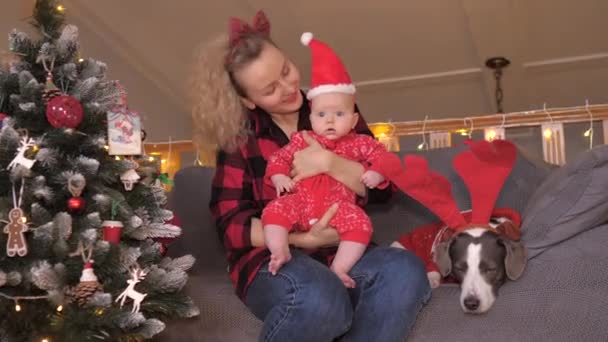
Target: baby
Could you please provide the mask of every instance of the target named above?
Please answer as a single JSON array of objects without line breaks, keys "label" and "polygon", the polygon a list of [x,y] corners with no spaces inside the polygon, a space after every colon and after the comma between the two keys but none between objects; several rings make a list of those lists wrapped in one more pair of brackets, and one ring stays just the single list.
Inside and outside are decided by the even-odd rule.
[{"label": "baby", "polygon": [[[266,181],[271,183],[277,189],[278,198],[269,203],[265,208],[262,215],[265,242],[271,253],[269,271],[274,274],[291,259],[287,236],[292,230],[306,231],[323,215],[332,204],[338,203],[338,211],[329,224],[339,232],[340,240],[337,252],[330,269],[339,277],[346,287],[354,288],[356,284],[348,273],[365,251],[373,232],[371,222],[363,209],[356,205],[356,194],[345,185],[326,174],[322,174],[301,180],[296,184],[289,176],[294,153],[308,146],[303,136],[307,133],[325,148],[345,158],[356,161],[368,166],[361,179],[368,188],[384,188],[390,184],[386,179],[389,170],[380,170],[380,165],[393,165],[385,161],[395,159],[395,167],[400,169],[401,165],[397,156],[387,151],[383,144],[368,135],[356,134],[353,130],[357,123],[359,115],[355,111],[354,88],[345,70],[337,70],[338,79],[329,77],[325,67],[322,82],[314,82],[320,78],[313,73],[313,87],[306,96],[311,102],[311,112],[310,117],[312,132],[299,131],[293,134],[289,143],[269,158],[266,175]],[[328,46],[311,38],[302,40],[307,44],[312,43],[313,57],[323,56],[334,69],[342,67],[337,58]],[[383,158],[382,164],[376,162]]]}]

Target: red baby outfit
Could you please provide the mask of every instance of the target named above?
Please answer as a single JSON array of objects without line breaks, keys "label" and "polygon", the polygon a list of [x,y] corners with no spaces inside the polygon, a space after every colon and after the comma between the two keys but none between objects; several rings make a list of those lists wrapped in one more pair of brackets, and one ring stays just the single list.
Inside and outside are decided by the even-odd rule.
[{"label": "red baby outfit", "polygon": [[[407,155],[404,160],[406,170],[389,175],[389,179],[394,185],[429,209],[440,218],[442,222],[421,227],[397,239],[400,244],[417,255],[425,263],[428,272],[439,271],[433,259],[434,249],[438,243],[446,241],[453,235],[471,228],[486,228],[518,241],[520,237],[519,227],[521,222],[519,214],[514,210],[506,208],[496,209],[494,206],[501,189],[516,162],[517,150],[512,143],[502,140],[496,140],[490,143],[486,141],[468,142],[470,149],[462,152],[455,157],[452,165],[465,184],[470,193],[472,210],[462,213],[453,199],[450,182],[443,176],[429,169],[425,158],[413,155]],[[490,224],[492,216],[506,218],[509,222],[498,225],[495,230]]]},{"label": "red baby outfit", "polygon": [[[337,230],[342,240],[354,241],[366,244],[371,240],[372,231],[371,221],[363,209],[356,205],[356,194],[345,185],[325,173],[299,181],[292,193],[275,199],[265,207],[261,217],[263,226],[271,224],[282,226],[291,231],[296,230],[305,231],[309,230],[312,224],[323,215],[332,204],[338,203],[339,208],[336,214],[330,222],[331,226]],[[369,136],[352,133],[336,140],[328,139],[309,131],[310,136],[321,143],[325,148],[345,158],[369,165],[368,169],[378,172],[386,178],[390,167],[401,170],[401,163],[397,156],[387,151],[384,145]],[[303,130],[293,134],[289,143],[276,153],[272,155],[268,162],[265,178],[267,183],[272,184],[270,177],[277,174],[289,175],[293,159],[294,153],[309,146],[303,138]],[[390,183],[385,180],[378,188],[386,188]],[[382,159],[382,166],[377,162]]]}]

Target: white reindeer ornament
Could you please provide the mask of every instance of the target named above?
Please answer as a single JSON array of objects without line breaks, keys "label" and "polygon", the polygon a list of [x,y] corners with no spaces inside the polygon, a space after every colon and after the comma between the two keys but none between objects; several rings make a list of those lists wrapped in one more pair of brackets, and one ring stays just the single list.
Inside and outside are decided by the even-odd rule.
[{"label": "white reindeer ornament", "polygon": [[148,294],[137,292],[133,287],[142,280],[144,279],[148,272],[147,270],[143,270],[138,266],[137,266],[130,269],[131,279],[127,280],[128,286],[116,299],[117,303],[120,299],[120,307],[122,308],[127,297],[133,299],[133,304],[132,313],[138,313],[140,309],[140,305],[143,300]]},{"label": "white reindeer ornament", "polygon": [[26,136],[21,138],[20,146],[18,149],[16,157],[11,161],[7,168],[9,170],[11,170],[18,165],[21,165],[27,169],[31,169],[35,161],[34,159],[29,159],[25,157],[26,151],[31,147],[35,146],[35,142],[34,139],[30,138]]}]

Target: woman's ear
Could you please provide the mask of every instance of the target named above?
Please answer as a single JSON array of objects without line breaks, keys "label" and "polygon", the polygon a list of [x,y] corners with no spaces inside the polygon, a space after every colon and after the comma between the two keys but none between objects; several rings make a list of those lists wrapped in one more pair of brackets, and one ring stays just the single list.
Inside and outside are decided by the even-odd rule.
[{"label": "woman's ear", "polygon": [[255,103],[254,103],[248,99],[244,97],[241,97],[240,99],[242,104],[247,108],[250,110],[254,110],[256,107]]}]

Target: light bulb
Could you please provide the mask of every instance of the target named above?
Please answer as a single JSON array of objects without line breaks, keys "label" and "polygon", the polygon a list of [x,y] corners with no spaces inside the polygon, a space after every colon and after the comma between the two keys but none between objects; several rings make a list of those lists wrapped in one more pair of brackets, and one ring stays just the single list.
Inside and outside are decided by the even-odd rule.
[{"label": "light bulb", "polygon": [[460,130],[460,134],[463,136],[467,136],[468,134],[469,133],[465,130]]},{"label": "light bulb", "polygon": [[56,309],[57,312],[62,312],[63,308],[62,304],[61,306],[60,304]]},{"label": "light bulb", "polygon": [[78,61],[79,63],[83,63],[84,61],[84,59],[83,58],[79,58]]},{"label": "light bulb", "polygon": [[550,139],[551,138],[553,133],[551,129],[549,128],[548,128],[544,130],[543,135],[546,139]]},{"label": "light bulb", "polygon": [[590,137],[592,132],[592,128],[590,128],[584,132],[584,136],[586,137]]},{"label": "light bulb", "polygon": [[58,12],[63,13],[65,11],[65,7],[62,5],[58,5],[56,8]]},{"label": "light bulb", "polygon": [[25,223],[23,224],[27,223],[27,218],[24,216],[22,216],[21,219],[22,223]]},{"label": "light bulb", "polygon": [[16,312],[20,312],[21,310],[21,306],[17,303],[15,306],[15,310]]},{"label": "light bulb", "polygon": [[119,156],[115,156],[115,160],[120,161],[121,160]]},{"label": "light bulb", "polygon": [[155,161],[155,158],[152,156],[151,156],[147,159],[151,162]]},{"label": "light bulb", "polygon": [[417,150],[422,150],[424,147],[424,143],[420,143],[422,144],[419,144],[417,148],[419,149]]},{"label": "light bulb", "polygon": [[109,150],[109,146],[108,145],[104,145],[103,149],[104,147],[104,150],[108,151]]},{"label": "light bulb", "polygon": [[50,340],[46,338],[45,338],[40,341],[42,342],[50,342]]},{"label": "light bulb", "polygon": [[162,159],[161,162],[163,164],[164,164],[168,161],[166,159]]},{"label": "light bulb", "polygon": [[496,137],[497,134],[495,130],[493,129],[492,129],[487,132],[487,140],[489,141],[493,141]]}]

